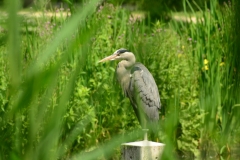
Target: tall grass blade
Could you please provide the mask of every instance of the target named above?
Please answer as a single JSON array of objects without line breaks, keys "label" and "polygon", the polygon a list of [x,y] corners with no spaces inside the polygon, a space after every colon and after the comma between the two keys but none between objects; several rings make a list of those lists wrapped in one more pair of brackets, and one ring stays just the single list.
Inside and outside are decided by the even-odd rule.
[{"label": "tall grass blade", "polygon": [[21,59],[22,61],[20,42],[20,34],[19,30],[20,24],[19,16],[17,14],[20,8],[20,1],[8,1],[6,0],[5,2],[7,7],[8,15],[8,21],[7,19],[8,25],[8,33],[9,31],[8,38],[8,56],[10,72],[10,77],[12,89],[11,92],[14,93],[18,88],[21,82]]}]

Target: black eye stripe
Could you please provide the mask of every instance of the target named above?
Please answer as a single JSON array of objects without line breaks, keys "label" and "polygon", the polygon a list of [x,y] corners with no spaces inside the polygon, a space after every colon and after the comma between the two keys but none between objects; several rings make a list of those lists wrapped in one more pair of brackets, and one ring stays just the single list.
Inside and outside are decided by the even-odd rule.
[{"label": "black eye stripe", "polygon": [[130,52],[126,49],[119,49],[117,52],[117,54],[121,54],[126,52]]}]

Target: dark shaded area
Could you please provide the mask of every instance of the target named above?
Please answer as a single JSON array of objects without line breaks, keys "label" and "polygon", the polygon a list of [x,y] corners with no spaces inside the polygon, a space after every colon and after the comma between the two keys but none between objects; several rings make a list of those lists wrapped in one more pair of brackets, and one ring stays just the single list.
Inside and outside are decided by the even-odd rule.
[{"label": "dark shaded area", "polygon": [[[24,8],[29,7],[32,3],[33,5],[34,0],[21,0],[22,2],[23,9]],[[4,0],[0,0],[0,6],[3,6],[4,4]]]},{"label": "dark shaded area", "polygon": [[[182,11],[183,11],[183,3],[187,0],[167,0],[169,1],[163,0],[145,0],[141,1],[137,0],[103,0],[103,2],[111,3],[115,5],[117,5],[132,6],[129,8],[135,8],[143,10],[149,12],[151,17],[153,20],[158,18],[165,19],[169,19],[168,12],[169,14],[169,10]],[[210,0],[189,0],[189,2],[195,11],[198,10],[199,7],[204,10],[206,4],[208,7],[210,3]],[[51,3],[64,3],[68,4],[81,3],[85,1],[86,0],[51,0]],[[22,0],[22,4],[23,8],[29,7],[33,4],[34,0]],[[224,0],[218,0],[220,5],[221,4],[225,4],[223,3],[228,1]],[[0,5],[3,5],[4,0],[0,0]],[[186,4],[187,10],[191,10],[191,9],[187,7],[188,5],[187,6]]]},{"label": "dark shaded area", "polygon": [[[159,19],[159,18],[163,20],[170,20],[169,11],[182,11],[184,10],[183,5],[184,7],[183,3],[186,3],[186,7],[187,11],[191,11],[191,9],[185,0],[167,0],[169,1],[161,0],[157,0],[159,1],[153,0],[144,0],[142,4],[140,5],[140,9],[149,12],[152,20]],[[204,10],[206,4],[209,8],[210,0],[189,0],[189,2],[193,9],[196,11],[200,8],[203,10]]]},{"label": "dark shaded area", "polygon": [[23,4],[22,4],[24,8],[30,6],[33,2],[33,0],[23,0]]}]

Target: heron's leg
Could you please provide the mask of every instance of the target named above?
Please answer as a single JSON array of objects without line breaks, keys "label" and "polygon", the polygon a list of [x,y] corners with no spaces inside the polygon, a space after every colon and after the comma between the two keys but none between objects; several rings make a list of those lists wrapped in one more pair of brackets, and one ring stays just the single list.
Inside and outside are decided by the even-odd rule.
[{"label": "heron's leg", "polygon": [[148,135],[147,134],[149,130],[150,129],[142,129],[144,133],[144,141],[147,141],[148,139]]}]

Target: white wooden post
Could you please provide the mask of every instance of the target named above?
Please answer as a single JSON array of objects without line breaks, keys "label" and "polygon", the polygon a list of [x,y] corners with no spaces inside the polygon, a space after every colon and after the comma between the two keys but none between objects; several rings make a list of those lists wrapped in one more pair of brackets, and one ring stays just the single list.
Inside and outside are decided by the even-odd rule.
[{"label": "white wooden post", "polygon": [[162,155],[165,144],[161,143],[154,142],[146,140],[142,141],[139,141],[127,143],[124,143],[122,144],[121,157],[122,160],[160,160]]}]

